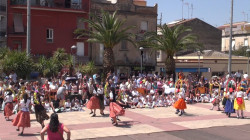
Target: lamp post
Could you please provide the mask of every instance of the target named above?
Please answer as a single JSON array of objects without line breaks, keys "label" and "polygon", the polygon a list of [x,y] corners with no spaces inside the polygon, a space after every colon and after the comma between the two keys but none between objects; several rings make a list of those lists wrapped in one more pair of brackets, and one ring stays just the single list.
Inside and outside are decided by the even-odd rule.
[{"label": "lamp post", "polygon": [[143,49],[145,48],[141,47],[139,48],[141,51],[141,74],[142,76],[142,71],[143,59]]},{"label": "lamp post", "polygon": [[75,68],[75,53],[74,55],[73,50],[77,49],[77,48],[74,44],[71,48],[71,53],[73,56],[73,68]]},{"label": "lamp post", "polygon": [[200,60],[201,52],[199,51],[197,51],[198,59],[198,80],[200,77]]},{"label": "lamp post", "polygon": [[249,74],[249,57],[250,49],[248,49],[246,50],[248,58],[247,69],[247,74]]}]

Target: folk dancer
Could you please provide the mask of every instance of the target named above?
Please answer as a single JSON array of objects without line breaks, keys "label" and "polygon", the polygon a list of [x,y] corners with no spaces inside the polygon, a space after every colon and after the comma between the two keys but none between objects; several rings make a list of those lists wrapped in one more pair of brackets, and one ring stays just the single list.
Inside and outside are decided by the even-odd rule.
[{"label": "folk dancer", "polygon": [[16,117],[13,121],[13,126],[17,126],[19,128],[17,129],[16,129],[18,132],[20,127],[22,127],[22,132],[18,135],[21,136],[22,136],[24,131],[25,126],[26,127],[30,127],[31,126],[30,123],[30,115],[29,110],[30,100],[28,98],[28,94],[26,93],[23,94],[23,99],[21,100],[19,105],[20,105],[21,110],[18,113]]},{"label": "folk dancer", "polygon": [[41,125],[43,129],[45,125],[44,124],[44,120],[48,120],[49,118],[50,117],[46,114],[46,110],[42,104],[41,98],[39,92],[35,92],[34,95],[35,112],[35,114],[37,122],[39,122]]},{"label": "folk dancer", "polygon": [[117,118],[117,116],[122,115],[126,114],[125,113],[125,110],[120,106],[116,103],[116,99],[117,95],[115,91],[115,88],[114,87],[110,88],[112,87],[108,87],[109,91],[108,89],[109,93],[110,101],[110,116],[112,121],[112,125],[113,123],[115,127],[116,126],[118,125]]},{"label": "folk dancer", "polygon": [[175,102],[174,107],[176,110],[175,114],[179,114],[177,113],[182,112],[178,115],[181,116],[184,114],[184,109],[188,108],[186,107],[186,103],[184,99],[185,97],[185,93],[182,91],[178,93],[178,100]]},{"label": "folk dancer", "polygon": [[5,92],[5,96],[6,95],[4,99],[5,106],[4,109],[4,114],[6,121],[10,121],[9,117],[12,115],[13,115],[13,95],[12,97],[13,92],[9,89],[8,88]]},{"label": "folk dancer", "polygon": [[218,106],[217,112],[218,111],[220,111],[220,97],[217,91],[214,91],[214,94],[212,96],[212,106],[210,110],[214,110],[212,109],[216,106]]},{"label": "folk dancer", "polygon": [[94,88],[93,91],[93,95],[90,99],[87,104],[87,108],[91,110],[91,113],[89,114],[93,114],[92,117],[95,117],[96,115],[96,109],[100,109],[100,102],[98,97],[97,96],[98,92],[97,94],[97,87],[94,83],[93,88]]},{"label": "folk dancer", "polygon": [[239,119],[240,118],[239,115],[239,111],[241,111],[241,118],[244,119],[243,109],[244,111],[245,109],[244,94],[243,90],[242,92],[243,89],[240,90],[242,91],[238,91],[236,94],[236,99],[234,101],[234,109],[236,110],[237,114],[237,118]]},{"label": "folk dancer", "polygon": [[225,110],[224,108],[225,112],[228,116],[229,118],[231,115],[231,113],[235,113],[234,104],[235,93],[234,92],[232,88],[230,88],[229,91],[226,96],[227,96],[227,100],[225,106]]}]

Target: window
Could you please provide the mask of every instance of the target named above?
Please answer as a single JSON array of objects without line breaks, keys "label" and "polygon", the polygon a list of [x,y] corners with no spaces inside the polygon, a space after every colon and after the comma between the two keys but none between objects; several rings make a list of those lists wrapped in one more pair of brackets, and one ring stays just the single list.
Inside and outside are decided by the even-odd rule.
[{"label": "window", "polygon": [[47,29],[47,34],[46,38],[48,43],[53,43],[53,29]]},{"label": "window", "polygon": [[140,30],[141,29],[140,33],[145,33],[148,29],[148,22],[146,21],[142,21],[141,24]]},{"label": "window", "polygon": [[24,28],[23,23],[22,14],[14,14],[14,31],[17,32],[24,32]]},{"label": "window", "polygon": [[84,42],[77,42],[77,56],[81,56],[80,57],[84,56]]},{"label": "window", "polygon": [[121,50],[127,50],[127,41],[125,40],[121,42]]},{"label": "window", "polygon": [[101,14],[97,16],[97,20],[100,20],[98,21],[103,22],[103,18]]},{"label": "window", "polygon": [[235,40],[232,40],[232,50],[235,50]]},{"label": "window", "polygon": [[245,39],[244,40],[244,46],[248,46],[248,38],[247,38]]},{"label": "window", "polygon": [[160,53],[162,52],[158,51],[157,52],[157,59],[160,59]]},{"label": "window", "polygon": [[101,63],[103,63],[104,49],[104,45],[102,44],[100,44],[100,48],[99,61]]},{"label": "window", "polygon": [[77,18],[77,29],[85,29],[85,21],[84,23],[83,18]]}]

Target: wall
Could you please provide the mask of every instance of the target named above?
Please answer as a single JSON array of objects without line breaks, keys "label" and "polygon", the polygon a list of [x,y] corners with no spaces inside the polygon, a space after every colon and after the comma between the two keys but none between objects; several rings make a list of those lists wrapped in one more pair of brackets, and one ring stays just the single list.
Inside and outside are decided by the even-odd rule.
[{"label": "wall", "polygon": [[6,9],[7,5],[6,7],[6,1],[8,0],[1,0],[0,3],[0,47],[5,47],[6,45],[6,38],[7,18]]},{"label": "wall", "polygon": [[[82,12],[79,10],[62,9],[61,11],[53,11],[53,8],[47,9],[48,10],[43,10],[32,8],[31,13],[31,53],[37,55],[52,55],[54,51],[58,48],[64,48],[69,54],[71,51],[71,46],[76,44],[76,42],[85,42],[85,51],[84,55],[88,57],[88,43],[86,43],[86,39],[76,39],[76,37],[73,33],[77,26],[77,18],[88,18],[88,11]],[[14,31],[13,13],[22,13],[23,22],[25,29],[26,29],[26,19],[27,21],[26,13],[26,9],[15,8],[15,6],[11,6],[9,9],[8,27],[9,31]],[[8,42],[8,46],[13,49],[15,49],[13,42],[18,41],[22,42],[22,49],[25,50],[26,48],[26,31],[23,33],[9,33]],[[54,30],[54,38],[53,43],[47,43],[46,38],[46,31],[49,27]]]}]

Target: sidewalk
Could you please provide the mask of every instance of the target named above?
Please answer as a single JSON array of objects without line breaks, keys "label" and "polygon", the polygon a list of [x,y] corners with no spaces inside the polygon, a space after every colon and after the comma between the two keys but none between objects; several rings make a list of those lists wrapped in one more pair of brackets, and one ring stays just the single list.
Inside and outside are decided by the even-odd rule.
[{"label": "sidewalk", "polygon": [[[126,110],[125,116],[118,117],[122,120],[117,127],[112,126],[108,113],[108,107],[106,107],[105,113],[107,114],[104,118],[99,114],[99,110],[97,110],[97,117],[92,117],[89,114],[90,111],[85,108],[85,112],[74,112],[60,113],[59,118],[60,122],[64,123],[71,131],[72,136],[71,139],[83,139],[96,138],[109,139],[106,137],[118,137],[125,138],[135,136],[146,137],[166,135],[171,139],[183,139],[183,138],[172,135],[171,132],[179,132],[179,130],[186,130],[181,132],[185,133],[192,132],[191,130],[196,129],[200,129],[214,127],[226,126],[227,128],[231,128],[233,126],[239,126],[249,124],[250,114],[250,101],[246,101],[246,106],[247,112],[245,113],[246,119],[229,118],[224,114],[219,111],[212,110],[214,111],[209,110],[211,103],[204,104],[200,103],[191,105],[187,105],[186,115],[180,117],[176,115],[173,107],[164,107],[152,109],[130,109]],[[6,122],[4,119],[3,112],[0,115],[0,140],[11,140],[15,139],[22,140],[35,140],[40,139],[39,133],[41,130],[40,124],[35,121],[35,115],[31,113],[31,128],[25,129],[24,136],[20,137],[16,131],[16,127],[12,126],[11,122]],[[233,114],[232,117],[236,117],[236,114]],[[46,121],[45,124],[49,124],[49,121]],[[11,119],[15,118],[11,115]]]}]

